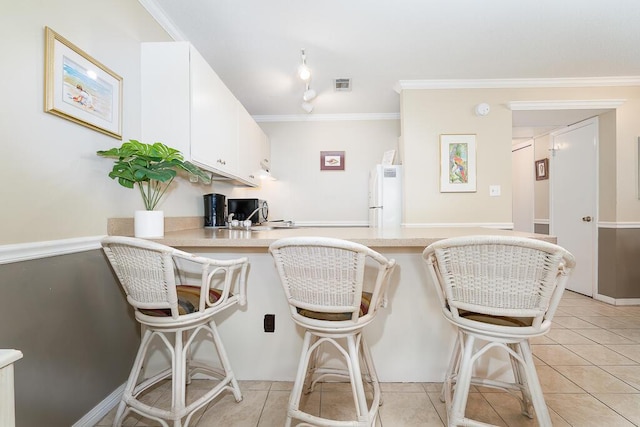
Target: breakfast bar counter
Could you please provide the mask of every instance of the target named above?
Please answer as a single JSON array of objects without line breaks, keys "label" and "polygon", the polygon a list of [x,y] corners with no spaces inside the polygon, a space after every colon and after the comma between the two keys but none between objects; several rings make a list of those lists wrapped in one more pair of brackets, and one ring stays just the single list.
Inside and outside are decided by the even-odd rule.
[{"label": "breakfast bar counter", "polygon": [[167,232],[162,239],[154,239],[159,242],[173,247],[190,248],[266,248],[277,239],[296,236],[317,236],[339,238],[362,244],[366,246],[380,248],[423,248],[440,239],[459,236],[478,235],[511,235],[523,237],[528,237],[555,242],[554,236],[478,227],[405,227],[388,229],[361,227],[283,227],[257,226],[250,230],[242,228],[231,229],[223,228],[201,228]]},{"label": "breakfast bar counter", "polygon": [[[387,382],[442,382],[455,337],[454,328],[443,318],[434,285],[430,281],[421,255],[424,248],[433,242],[444,238],[469,235],[512,235],[556,242],[553,236],[476,227],[375,229],[362,227],[272,228],[259,227],[252,231],[241,229],[209,229],[201,228],[166,232],[164,238],[153,240],[161,243],[203,256],[220,259],[249,257],[250,267],[247,286],[247,306],[231,309],[236,311],[222,314],[216,319],[234,371],[240,380],[264,380],[293,381],[302,343],[303,330],[294,325],[268,246],[277,239],[294,236],[319,236],[339,238],[363,244],[397,261],[388,292],[389,305],[380,310],[377,317],[364,332],[368,341],[380,379]],[[275,332],[265,332],[263,327],[265,314],[275,314]]]}]

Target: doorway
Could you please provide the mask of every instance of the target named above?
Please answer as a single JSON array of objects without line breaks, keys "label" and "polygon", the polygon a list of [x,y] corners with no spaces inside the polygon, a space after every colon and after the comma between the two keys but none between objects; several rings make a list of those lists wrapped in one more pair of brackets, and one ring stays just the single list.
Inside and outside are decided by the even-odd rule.
[{"label": "doorway", "polygon": [[576,257],[576,267],[567,285],[567,289],[592,297],[596,294],[597,260],[597,194],[598,172],[597,152],[598,148],[598,118],[595,117],[551,133],[551,155],[549,161],[550,189],[550,234],[557,236],[557,243],[571,252]]}]

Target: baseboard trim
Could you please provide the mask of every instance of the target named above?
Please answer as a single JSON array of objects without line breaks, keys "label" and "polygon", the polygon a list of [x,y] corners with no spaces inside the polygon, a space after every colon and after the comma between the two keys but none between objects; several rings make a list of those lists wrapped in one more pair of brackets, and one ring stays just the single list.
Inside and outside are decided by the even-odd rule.
[{"label": "baseboard trim", "polygon": [[126,383],[124,383],[115,390],[90,411],[82,417],[82,418],[72,425],[72,427],[93,427],[109,413],[120,401],[123,395]]},{"label": "baseboard trim", "polygon": [[4,245],[0,246],[0,264],[5,264],[36,259],[69,254],[99,249],[101,239],[105,236],[91,236],[89,237],[75,238],[60,240],[33,242],[17,244]]},{"label": "baseboard trim", "polygon": [[594,299],[604,302],[611,305],[617,306],[621,306],[640,305],[640,298],[613,298],[605,295],[599,294],[595,294]]}]

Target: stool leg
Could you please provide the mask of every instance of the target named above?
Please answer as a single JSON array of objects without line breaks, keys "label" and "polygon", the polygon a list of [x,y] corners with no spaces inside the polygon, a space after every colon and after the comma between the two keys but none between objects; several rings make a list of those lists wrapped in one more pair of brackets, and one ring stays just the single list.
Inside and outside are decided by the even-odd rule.
[{"label": "stool leg", "polygon": [[449,426],[463,425],[467,401],[472,378],[473,368],[472,358],[475,339],[472,335],[462,333],[461,352],[460,364],[453,395],[453,401],[450,410],[448,410],[448,422]]},{"label": "stool leg", "polygon": [[440,402],[446,402],[449,406],[451,403],[451,392],[453,387],[454,379],[458,372],[461,355],[461,332],[457,331],[455,343],[446,373],[440,396]]},{"label": "stool leg", "polygon": [[360,365],[360,358],[359,345],[356,341],[362,336],[359,333],[355,335],[349,335],[346,337],[348,350],[349,360],[348,362],[351,380],[355,401],[358,421],[364,421],[368,420],[368,407],[365,394],[363,380],[362,371]]},{"label": "stool leg", "polygon": [[222,341],[217,329],[217,326],[213,320],[210,320],[209,325],[219,358],[225,372],[225,380],[230,382],[236,402],[240,402],[243,398],[236,378],[231,368],[231,365]]},{"label": "stool leg", "polygon": [[537,374],[530,346],[528,340],[523,340],[520,344],[521,353],[525,362],[524,366],[524,370],[526,374],[532,401],[538,421],[539,426],[544,427],[551,427],[552,425],[547,406],[545,402],[543,393]]},{"label": "stool leg", "polygon": [[[182,331],[177,331],[175,334],[175,339],[173,355],[172,368],[172,412],[174,415],[185,409],[186,386],[185,379],[186,362],[185,353],[186,350],[183,347],[183,335]],[[174,427],[182,427],[181,419],[174,419]]]},{"label": "stool leg", "polygon": [[[515,382],[519,387],[521,394],[521,413],[530,418],[534,418],[530,391],[526,373],[522,362],[516,358],[510,355],[510,359]],[[511,343],[507,344],[510,349],[522,357],[522,351],[519,343]]]},{"label": "stool leg", "polygon": [[371,354],[370,349],[363,335],[361,339],[362,354],[364,362],[365,367],[369,376],[370,381],[373,387],[373,406],[381,406],[383,403],[382,394],[380,388],[379,381],[373,360]]},{"label": "stool leg", "polygon": [[152,332],[146,327],[141,327],[142,336],[138,351],[123,393],[123,396],[119,404],[113,423],[113,427],[119,427],[122,423],[121,419],[124,415],[127,404],[127,400],[132,398],[133,394],[144,360],[146,354],[147,348],[152,336]]},{"label": "stool leg", "polygon": [[305,331],[304,340],[297,372],[293,387],[290,395],[289,404],[287,412],[287,418],[285,423],[285,427],[290,427],[294,416],[295,412],[299,411],[299,407],[308,367],[310,357],[313,355],[309,353],[310,344],[311,346],[312,335],[309,331]]}]

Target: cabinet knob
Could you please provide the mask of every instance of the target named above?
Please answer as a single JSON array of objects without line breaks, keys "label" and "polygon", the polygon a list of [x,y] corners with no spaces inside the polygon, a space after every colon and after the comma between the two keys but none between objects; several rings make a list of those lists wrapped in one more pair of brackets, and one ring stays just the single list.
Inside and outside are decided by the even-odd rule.
[{"label": "cabinet knob", "polygon": [[587,217],[583,217],[582,220],[582,221],[587,222],[591,222],[592,220],[591,216],[585,216]]},{"label": "cabinet knob", "polygon": [[221,159],[217,159],[217,163],[224,165],[226,165],[226,161],[225,161]]}]

